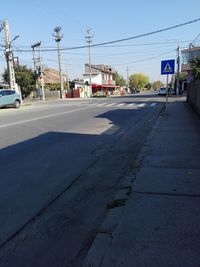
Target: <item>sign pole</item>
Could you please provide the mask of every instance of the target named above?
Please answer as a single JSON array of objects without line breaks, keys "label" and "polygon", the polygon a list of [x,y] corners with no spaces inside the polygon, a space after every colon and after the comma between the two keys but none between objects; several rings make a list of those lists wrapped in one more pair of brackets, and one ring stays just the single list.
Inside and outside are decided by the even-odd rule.
[{"label": "sign pole", "polygon": [[168,97],[169,93],[168,95],[168,84],[169,74],[174,74],[175,70],[175,60],[173,59],[169,60],[165,60],[161,61],[161,75],[167,75],[166,90],[166,100],[165,109],[167,109]]},{"label": "sign pole", "polygon": [[166,88],[166,106],[168,102],[168,81],[169,75],[167,73],[167,77]]}]

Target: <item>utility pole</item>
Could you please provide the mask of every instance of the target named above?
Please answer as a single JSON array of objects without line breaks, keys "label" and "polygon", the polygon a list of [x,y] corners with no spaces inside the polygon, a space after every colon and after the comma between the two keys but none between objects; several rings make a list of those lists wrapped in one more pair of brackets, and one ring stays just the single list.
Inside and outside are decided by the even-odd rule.
[{"label": "utility pole", "polygon": [[66,61],[66,68],[67,82],[67,89],[69,92],[69,79],[68,68],[67,59]]},{"label": "utility pole", "polygon": [[92,94],[92,81],[91,66],[91,46],[93,35],[91,35],[91,31],[90,27],[87,31],[87,36],[85,36],[86,40],[86,41],[88,44],[89,60],[89,79],[90,93],[90,97]]},{"label": "utility pole", "polygon": [[[36,90],[38,90],[38,87],[39,85],[40,84],[42,92],[42,98],[43,102],[45,100],[44,83],[44,76],[42,63],[41,59],[40,52],[41,41],[36,43],[32,45],[31,46],[31,47],[33,51],[33,56],[34,70],[37,75],[36,84]],[[35,48],[38,48],[38,56],[36,59],[35,54]],[[40,81],[38,84],[38,77],[40,80]]]},{"label": "utility pole", "polygon": [[55,29],[54,27],[54,32],[53,36],[55,37],[55,40],[57,44],[58,56],[59,71],[60,83],[60,97],[62,100],[63,96],[63,92],[64,88],[63,81],[62,72],[61,65],[61,61],[60,46],[59,44],[62,39],[63,35],[60,34],[61,28],[62,27],[56,27]]},{"label": "utility pole", "polygon": [[40,69],[39,74],[40,84],[42,92],[42,98],[43,102],[45,100],[44,85],[44,77],[43,68],[42,61],[40,53],[40,49],[41,41],[39,46],[38,46],[39,62],[39,71]]},{"label": "utility pole", "polygon": [[179,95],[179,81],[180,67],[180,48],[178,45],[177,52],[177,78],[176,91],[176,95]]},{"label": "utility pole", "polygon": [[34,72],[36,72],[36,64],[35,51],[35,47],[36,47],[38,43],[36,44],[31,45],[31,46],[33,53],[33,59],[32,57],[33,61],[34,67]]},{"label": "utility pole", "polygon": [[20,93],[18,88],[16,84],[14,68],[13,57],[13,55],[11,47],[11,43],[19,37],[19,34],[15,35],[15,36],[10,42],[10,38],[9,27],[8,20],[5,20],[3,23],[4,32],[5,36],[5,55],[7,63],[7,66],[9,78],[9,86],[10,88],[15,90],[19,93]]},{"label": "utility pole", "polygon": [[127,90],[129,93],[129,67],[127,65],[127,88],[128,86]]}]

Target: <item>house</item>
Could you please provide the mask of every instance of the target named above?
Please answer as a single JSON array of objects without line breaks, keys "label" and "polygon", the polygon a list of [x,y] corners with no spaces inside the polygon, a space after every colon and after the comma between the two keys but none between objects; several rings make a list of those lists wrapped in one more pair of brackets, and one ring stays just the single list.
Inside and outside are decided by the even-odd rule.
[{"label": "house", "polygon": [[190,45],[188,49],[185,49],[181,51],[181,57],[182,61],[181,66],[181,72],[186,72],[187,74],[187,81],[189,82],[193,80],[192,69],[190,64],[191,60],[192,60],[198,55],[200,55],[200,47],[195,47]]},{"label": "house", "polygon": [[[44,67],[43,70],[43,75],[39,77],[38,78],[37,82],[39,86],[38,87],[35,92],[34,91],[32,97],[36,98],[40,97],[41,99],[42,95],[42,91],[41,87],[44,86],[45,90],[44,95],[45,93],[45,98],[56,98],[60,97],[60,72],[52,68],[46,67]],[[63,73],[62,72],[63,83],[66,84],[67,80],[67,75]]]},{"label": "house", "polygon": [[[43,69],[44,77],[43,76],[44,80],[44,84],[46,85],[55,84],[59,84],[60,82],[60,76],[59,71],[56,70],[48,67],[47,67]],[[67,75],[63,73],[62,72],[63,82],[65,82],[66,84],[67,80]]]},{"label": "house", "polygon": [[115,70],[110,66],[101,64],[99,65],[91,65],[91,73],[90,70],[89,64],[85,64],[85,72],[83,75],[84,83],[88,84],[90,80],[90,76],[91,74],[92,94],[95,95],[114,94],[116,93],[117,89],[120,89],[120,87],[116,85],[115,81],[113,80],[113,76],[115,72]]}]

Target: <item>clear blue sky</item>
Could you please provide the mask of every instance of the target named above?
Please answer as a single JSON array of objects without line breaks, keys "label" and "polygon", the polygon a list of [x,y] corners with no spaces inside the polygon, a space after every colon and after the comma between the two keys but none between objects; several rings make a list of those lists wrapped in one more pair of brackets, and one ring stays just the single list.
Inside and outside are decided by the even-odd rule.
[{"label": "clear blue sky", "polygon": [[[9,23],[11,39],[17,32],[21,35],[13,44],[13,48],[26,49],[31,49],[31,44],[40,41],[42,42],[42,48],[56,47],[53,35],[53,29],[57,26],[62,26],[62,32],[64,36],[60,44],[62,48],[67,47],[81,46],[86,44],[85,39],[86,31],[90,26],[93,36],[93,44],[116,40],[154,31],[172,26],[196,19],[200,17],[200,0],[169,0],[165,1],[151,0],[103,0],[99,1],[85,0],[75,0],[71,1],[65,0],[37,0],[33,1],[27,0],[12,0],[1,3],[1,13],[0,20],[8,19]],[[176,58],[176,49],[179,44],[182,49],[188,47],[189,43],[195,39],[200,32],[200,21],[192,24],[153,35],[111,45],[108,47],[100,47],[92,48],[92,64],[107,64],[113,67],[126,78],[128,65],[129,70],[129,74],[141,72],[149,76],[150,81],[165,79],[160,74],[160,64],[161,60]],[[67,69],[71,79],[78,77],[81,78],[84,71],[84,63],[88,63],[88,49],[62,51],[62,63],[63,73]],[[57,52],[42,52],[43,64],[50,67],[57,68]],[[19,57],[20,63],[32,67],[32,52],[15,52],[14,55]],[[0,73],[6,65],[2,50],[0,53]],[[4,35],[2,31],[0,34],[0,44],[4,44]],[[196,40],[196,45],[200,44],[200,37]]]}]

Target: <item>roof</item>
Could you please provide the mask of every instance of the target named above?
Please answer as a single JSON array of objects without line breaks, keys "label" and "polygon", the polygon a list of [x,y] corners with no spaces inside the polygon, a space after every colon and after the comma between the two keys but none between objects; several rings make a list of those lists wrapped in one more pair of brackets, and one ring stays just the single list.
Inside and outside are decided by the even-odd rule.
[{"label": "roof", "polygon": [[200,47],[192,47],[187,49],[181,50],[181,53],[187,52],[200,51]]},{"label": "roof", "polygon": [[[102,73],[113,74],[115,73],[114,69],[110,66],[101,64],[102,65],[91,65],[91,73],[94,69],[95,72],[95,70]],[[89,68],[89,64],[85,64],[85,67],[88,68]]]}]

